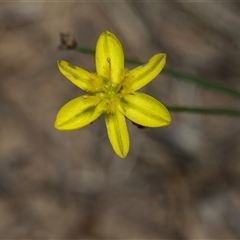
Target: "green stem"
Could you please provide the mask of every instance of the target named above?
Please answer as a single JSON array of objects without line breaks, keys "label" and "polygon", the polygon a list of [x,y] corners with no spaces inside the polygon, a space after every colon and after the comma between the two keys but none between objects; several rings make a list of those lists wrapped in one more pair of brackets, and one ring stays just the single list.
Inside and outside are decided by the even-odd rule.
[{"label": "green stem", "polygon": [[235,97],[240,98],[240,91],[234,89],[226,86],[208,81],[202,79],[188,74],[182,73],[178,71],[166,68],[163,69],[163,73],[164,73],[182,80],[187,81],[193,82],[198,85],[205,88],[211,89],[215,91],[221,92],[233,96],[231,97]]},{"label": "green stem", "polygon": [[240,110],[235,109],[223,108],[218,108],[210,107],[208,108],[204,107],[186,106],[169,106],[165,105],[168,110],[173,112],[187,112],[192,113],[209,114],[223,115],[240,116]]},{"label": "green stem", "polygon": [[76,50],[80,52],[90,54],[95,55],[95,50],[88,48],[79,46],[78,44],[75,49]]},{"label": "green stem", "polygon": [[[234,89],[215,83],[210,82],[200,78],[174,70],[166,68],[164,68],[163,73],[185,81],[193,82],[198,85],[202,87],[210,89],[230,95],[234,97],[240,98],[240,92]],[[217,108],[211,107],[207,108],[205,107],[183,106],[165,106],[167,107],[169,111],[176,112],[186,112],[193,113],[206,114],[227,115],[236,116],[240,116],[240,110],[235,109],[223,108]],[[89,48],[78,46],[74,49],[80,52],[93,55],[95,54],[95,50]],[[130,63],[128,64],[140,65],[144,64],[144,62],[134,59],[129,58],[125,58],[125,62]]]},{"label": "green stem", "polygon": [[[182,80],[192,82],[202,87],[214,90],[215,91],[221,92],[240,99],[240,91],[234,89],[223,85],[221,84],[214,83],[188,74],[183,73],[179,71],[170,69],[165,67],[162,72],[166,74]],[[80,52],[81,52],[94,55],[95,53],[96,52],[92,49],[84,47],[82,47],[78,45],[75,49]],[[128,64],[141,65],[145,63],[143,62],[135,59],[129,58],[125,58],[125,62],[130,63]]]},{"label": "green stem", "polygon": [[[202,87],[210,89],[230,95],[234,97],[240,98],[240,91],[236,90],[226,86],[208,81],[191,75],[190,74],[186,74],[176,70],[171,69],[164,67],[163,71],[161,72],[166,74],[185,81],[193,82],[198,85]],[[132,64],[140,65],[144,64],[144,63],[138,60],[126,58],[125,61]]]}]

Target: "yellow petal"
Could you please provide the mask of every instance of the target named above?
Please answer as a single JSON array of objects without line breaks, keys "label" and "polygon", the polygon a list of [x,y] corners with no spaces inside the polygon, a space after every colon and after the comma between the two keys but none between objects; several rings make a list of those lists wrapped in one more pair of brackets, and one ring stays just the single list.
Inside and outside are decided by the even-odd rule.
[{"label": "yellow petal", "polygon": [[99,102],[99,98],[95,96],[91,96],[85,95],[80,97],[79,97],[72,100],[65,104],[59,111],[56,118],[54,125],[58,130],[62,130],[64,131],[78,129],[83,127],[89,124],[95,120],[102,114],[102,110],[96,106]]},{"label": "yellow petal", "polygon": [[93,75],[87,71],[79,67],[70,65],[68,62],[64,61],[59,61],[58,63],[58,67],[61,73],[74,84],[83,90],[88,91],[94,91],[94,87],[92,83],[91,79]]},{"label": "yellow petal", "polygon": [[129,137],[125,119],[124,115],[121,112],[117,111],[113,114],[106,114],[105,120],[106,122],[107,130],[109,139],[112,146],[117,155],[121,157],[121,158],[125,158],[127,155],[129,151],[129,145],[130,145],[129,141]]},{"label": "yellow petal", "polygon": [[135,92],[134,94],[130,94],[124,97],[121,102],[121,111],[127,118],[136,123],[143,126],[150,127],[159,127],[167,125],[171,122],[171,117],[168,111],[164,105],[154,98],[148,95],[143,93]]},{"label": "yellow petal", "polygon": [[128,86],[131,89],[135,91],[136,91],[141,88],[147,84],[151,81],[160,73],[164,66],[166,61],[166,55],[164,54],[156,54],[151,58],[147,64],[143,65],[140,66],[132,70],[130,73],[131,74],[129,79]]},{"label": "yellow petal", "polygon": [[113,83],[118,84],[120,81],[123,74],[124,66],[124,57],[123,50],[121,44],[115,35],[107,31],[101,34],[97,42],[96,49],[95,62],[96,60],[96,68],[97,74],[102,76],[108,79]]}]

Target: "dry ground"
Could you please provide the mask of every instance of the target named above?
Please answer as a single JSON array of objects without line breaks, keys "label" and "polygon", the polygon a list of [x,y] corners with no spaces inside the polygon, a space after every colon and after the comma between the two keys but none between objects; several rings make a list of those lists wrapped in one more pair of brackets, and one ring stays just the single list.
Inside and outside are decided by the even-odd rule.
[{"label": "dry ground", "polygon": [[[145,60],[159,52],[167,53],[167,66],[240,89],[240,5],[236,2],[229,2],[135,1],[15,2],[0,2],[0,190],[0,239],[7,239],[173,239],[229,239],[240,238],[240,119],[235,117],[172,113],[172,123],[169,127],[160,129],[139,129],[128,122],[131,138],[131,150],[129,155],[124,161],[115,156],[108,141],[103,119],[100,119],[82,130],[71,132],[59,132],[52,127],[57,112],[61,106],[69,100],[83,93],[63,77],[58,70],[56,64],[56,60],[66,60],[91,71],[95,70],[93,57],[72,51],[62,51],[58,49],[60,32],[72,33],[80,45],[94,48],[99,34],[106,30],[113,32],[120,40],[127,56]],[[239,100],[221,95],[162,74],[143,90],[169,105],[184,105],[240,107]]]}]

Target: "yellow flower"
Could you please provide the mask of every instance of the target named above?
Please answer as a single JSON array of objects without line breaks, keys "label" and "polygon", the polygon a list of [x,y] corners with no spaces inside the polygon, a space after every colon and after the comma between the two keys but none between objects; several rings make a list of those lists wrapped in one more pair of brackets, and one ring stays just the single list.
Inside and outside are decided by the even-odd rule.
[{"label": "yellow flower", "polygon": [[71,65],[64,61],[59,61],[58,65],[60,72],[74,84],[87,92],[87,94],[76,98],[65,104],[59,111],[56,118],[54,126],[59,130],[64,131],[78,129],[83,127],[91,123],[103,114],[105,115],[105,120],[109,139],[113,148],[117,155],[123,158],[127,156],[130,144],[128,132],[126,124],[125,117],[138,124],[147,127],[161,127],[167,125],[171,122],[171,118],[167,109],[158,101],[154,98],[144,93],[135,92],[151,81],[160,73],[164,66],[166,59],[166,54],[157,54],[152,57],[147,64],[138,67],[132,70],[124,69],[124,56],[121,44],[115,35],[107,31],[101,34],[97,42],[95,59],[96,63],[96,73],[91,73],[81,68]]}]

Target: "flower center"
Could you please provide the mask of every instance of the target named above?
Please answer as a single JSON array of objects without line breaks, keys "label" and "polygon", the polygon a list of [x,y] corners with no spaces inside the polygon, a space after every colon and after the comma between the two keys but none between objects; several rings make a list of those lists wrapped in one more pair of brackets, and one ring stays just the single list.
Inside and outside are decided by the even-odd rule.
[{"label": "flower center", "polygon": [[122,97],[127,94],[129,94],[129,91],[127,87],[127,81],[129,80],[130,72],[128,69],[124,69],[120,75],[119,76],[119,83],[113,83],[111,80],[111,62],[109,58],[108,61],[109,65],[110,66],[106,67],[104,76],[101,76],[96,74],[92,74],[90,80],[93,86],[94,86],[94,90],[92,92],[99,96],[101,100],[103,108],[106,113],[114,113],[116,110],[120,102]]},{"label": "flower center", "polygon": [[120,94],[118,89],[118,85],[113,83],[105,82],[104,84],[103,82],[103,87],[101,92],[100,95],[102,99],[102,102],[104,107],[104,111],[107,113],[114,113],[120,101]]}]

